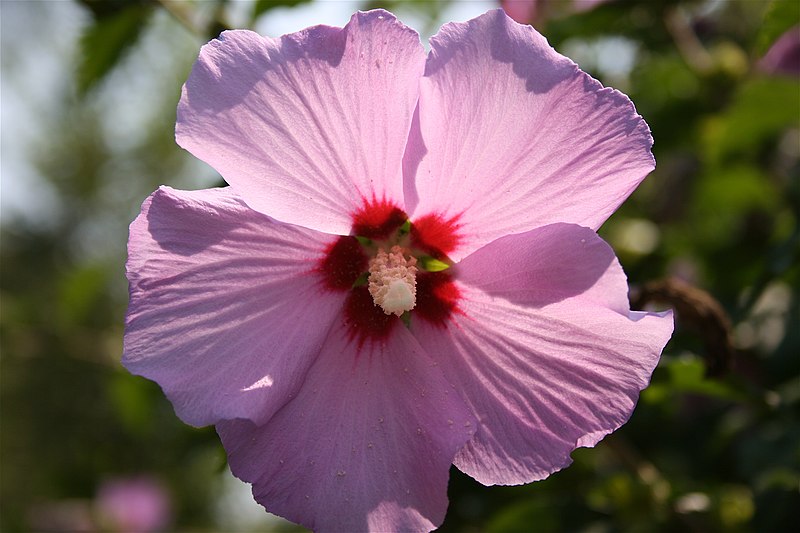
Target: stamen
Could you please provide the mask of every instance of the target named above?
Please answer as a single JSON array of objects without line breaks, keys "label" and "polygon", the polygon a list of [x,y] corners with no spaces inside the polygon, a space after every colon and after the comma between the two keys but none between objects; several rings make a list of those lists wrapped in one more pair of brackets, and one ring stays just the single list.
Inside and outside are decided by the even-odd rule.
[{"label": "stamen", "polygon": [[416,266],[417,260],[412,256],[406,257],[402,248],[394,245],[388,253],[382,247],[375,257],[369,261],[369,292],[372,296],[375,304],[381,307],[387,315],[392,314],[399,316],[415,307],[416,301]]}]

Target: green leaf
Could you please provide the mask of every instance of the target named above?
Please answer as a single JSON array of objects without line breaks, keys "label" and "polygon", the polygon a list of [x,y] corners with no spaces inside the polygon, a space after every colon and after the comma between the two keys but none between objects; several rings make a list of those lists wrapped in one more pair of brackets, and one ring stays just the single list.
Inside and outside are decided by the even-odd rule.
[{"label": "green leaf", "polygon": [[675,359],[667,359],[661,364],[667,370],[668,382],[654,383],[642,392],[642,400],[647,403],[660,403],[671,400],[675,395],[686,394],[693,394],[735,402],[745,403],[749,401],[747,394],[728,382],[705,378],[705,366],[699,357],[682,357]]},{"label": "green leaf", "polygon": [[85,326],[98,318],[97,311],[100,304],[106,296],[108,276],[108,270],[105,265],[98,264],[79,267],[70,270],[61,278],[54,307],[64,328],[79,326]]},{"label": "green leaf", "polygon": [[696,228],[695,239],[711,247],[730,246],[740,238],[738,234],[748,214],[758,212],[767,213],[776,211],[780,205],[780,194],[776,189],[774,184],[760,168],[745,164],[733,164],[711,169],[697,180],[691,205],[691,214],[698,220],[703,220],[702,227]]},{"label": "green leaf", "polygon": [[491,519],[485,529],[489,533],[526,533],[532,530],[530,525],[535,524],[538,531],[556,531],[561,529],[557,514],[553,513],[553,502],[542,499],[526,499],[522,501],[510,503],[500,509]]},{"label": "green leaf", "polygon": [[80,41],[81,56],[79,60],[77,75],[78,92],[83,96],[112,71],[128,48],[135,44],[142,32],[152,11],[152,7],[145,4],[133,3],[122,9],[99,17],[83,34]]},{"label": "green leaf", "polygon": [[762,26],[758,35],[757,51],[759,55],[763,55],[776,40],[788,30],[794,26],[800,23],[800,3],[796,0],[773,0],[767,9]]},{"label": "green leaf", "polygon": [[121,371],[113,375],[108,381],[108,395],[115,412],[124,426],[134,434],[144,434],[153,427],[152,414],[155,410],[153,397],[147,390],[153,388],[142,380]]},{"label": "green leaf", "polygon": [[800,115],[800,85],[796,80],[779,78],[763,78],[753,80],[741,86],[731,105],[724,113],[709,119],[703,130],[703,150],[708,162],[717,165],[732,159],[753,158],[758,156],[762,147],[775,141],[786,128],[795,127]]}]

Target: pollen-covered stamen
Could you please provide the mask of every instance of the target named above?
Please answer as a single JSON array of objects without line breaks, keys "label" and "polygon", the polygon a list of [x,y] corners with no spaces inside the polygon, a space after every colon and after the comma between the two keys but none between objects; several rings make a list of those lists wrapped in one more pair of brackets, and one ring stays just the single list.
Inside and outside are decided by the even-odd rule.
[{"label": "pollen-covered stamen", "polygon": [[417,261],[415,257],[405,255],[403,248],[395,244],[388,253],[382,247],[369,263],[369,292],[373,298],[375,305],[380,306],[386,314],[393,314],[400,316],[405,312],[414,308],[416,304],[416,285]]}]

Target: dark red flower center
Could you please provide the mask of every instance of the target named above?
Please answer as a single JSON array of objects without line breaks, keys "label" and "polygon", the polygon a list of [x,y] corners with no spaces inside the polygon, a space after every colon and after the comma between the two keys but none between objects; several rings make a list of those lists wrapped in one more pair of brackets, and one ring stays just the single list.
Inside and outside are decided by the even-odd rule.
[{"label": "dark red flower center", "polygon": [[[351,338],[361,345],[367,341],[382,341],[388,338],[393,329],[418,318],[439,327],[445,327],[453,313],[459,313],[458,304],[461,296],[449,270],[440,270],[452,264],[447,255],[457,247],[460,241],[458,218],[447,219],[437,214],[426,215],[413,222],[409,222],[407,215],[391,201],[364,200],[363,207],[353,214],[352,235],[340,237],[329,246],[316,269],[322,276],[324,289],[334,291],[348,291],[348,295],[344,310],[344,316]],[[384,303],[383,298],[399,298],[402,303],[415,290],[416,300],[406,307],[392,308],[397,303]],[[400,276],[400,281],[411,279],[410,288],[391,278],[399,267],[405,273],[405,277]],[[400,259],[401,266],[386,266],[387,251]],[[376,284],[382,283],[386,277],[393,285],[382,290]],[[382,268],[388,269],[388,273],[376,271]]]}]

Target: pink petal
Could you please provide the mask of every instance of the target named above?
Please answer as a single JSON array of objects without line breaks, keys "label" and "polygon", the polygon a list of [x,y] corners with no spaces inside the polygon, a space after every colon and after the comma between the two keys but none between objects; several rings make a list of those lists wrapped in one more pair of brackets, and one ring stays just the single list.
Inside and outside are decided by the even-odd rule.
[{"label": "pink petal", "polygon": [[[412,332],[427,352],[435,355],[439,365],[478,418],[478,430],[474,438],[459,452],[454,464],[483,484],[519,484],[541,479],[571,463],[570,453],[579,446],[591,446],[628,420],[641,390],[645,387],[673,328],[671,314],[638,313],[618,310],[624,274],[604,243],[590,230],[567,225],[557,225],[496,241],[458,264],[463,314],[455,315],[445,331],[420,320],[412,323]],[[578,269],[567,264],[572,260],[592,272],[572,278]],[[565,251],[554,254],[556,240]],[[508,272],[498,269],[498,265],[509,265]]]},{"label": "pink petal", "polygon": [[772,74],[779,74],[792,75],[796,77],[800,76],[800,26],[795,26],[786,32],[773,44],[759,63],[759,68],[763,71]]},{"label": "pink petal", "polygon": [[507,14],[516,21],[522,24],[530,23],[538,18],[537,16],[540,11],[541,0],[501,0],[500,4]]},{"label": "pink petal", "polygon": [[195,426],[209,425],[223,418],[247,418],[260,423],[270,418],[302,384],[306,372],[318,354],[333,318],[341,311],[346,294],[323,289],[320,274],[310,271],[332,238],[326,234],[278,223],[247,207],[229,188],[188,192],[161,187],[144,203],[140,216],[131,224],[127,270],[130,284],[130,302],[126,323],[123,363],[129,371],[160,383],[181,419]]},{"label": "pink petal", "polygon": [[500,297],[530,306],[540,307],[579,295],[584,299],[590,299],[623,315],[627,315],[629,308],[627,279],[611,247],[590,229],[572,224],[556,223],[521,234],[503,237],[481,248],[463,260],[457,267],[459,281],[479,289],[492,297]]},{"label": "pink petal", "polygon": [[239,420],[221,422],[217,428],[229,456],[229,464],[235,476],[253,484],[254,497],[270,511],[318,531],[428,531],[443,521],[447,505],[447,481],[454,454],[474,433],[474,421],[455,392],[405,328],[399,328],[387,343],[366,343],[359,352],[356,342],[348,340],[347,326],[343,323],[334,328],[298,395],[262,427]]},{"label": "pink petal", "polygon": [[576,12],[583,12],[588,11],[613,0],[573,0],[573,10]]},{"label": "pink petal", "polygon": [[387,200],[402,205],[401,160],[418,94],[418,81],[424,66],[424,53],[417,33],[400,23],[388,12],[380,10],[355,14],[345,29],[317,26],[275,40],[249,31],[228,31],[204,47],[183,90],[175,135],[179,144],[215,168],[252,208],[280,220],[331,233],[349,234],[353,214],[368,200]]},{"label": "pink petal", "polygon": [[[530,24],[536,27],[550,18],[550,11],[552,11],[553,4],[552,0],[501,0],[500,4],[507,14],[516,21],[522,24]],[[578,13],[588,11],[602,4],[609,2],[611,0],[558,0],[562,4],[559,11],[563,14],[568,14],[572,12]]]},{"label": "pink petal", "polygon": [[654,167],[649,129],[626,96],[602,85],[578,69],[574,63],[555,52],[533,28],[515,23],[501,10],[495,10],[468,22],[446,24],[431,41],[432,49],[421,84],[418,120],[413,126],[404,164],[406,208],[417,219],[433,213],[444,219],[457,219],[462,236],[459,248],[450,255],[457,260],[496,238],[556,222],[571,222],[597,229]]}]

